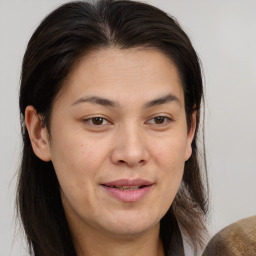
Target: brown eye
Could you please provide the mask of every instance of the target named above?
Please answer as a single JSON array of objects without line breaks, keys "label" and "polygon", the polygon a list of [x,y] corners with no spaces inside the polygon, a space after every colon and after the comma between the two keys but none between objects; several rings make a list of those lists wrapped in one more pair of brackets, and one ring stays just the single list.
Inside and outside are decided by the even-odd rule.
[{"label": "brown eye", "polygon": [[159,126],[167,124],[171,122],[172,120],[172,119],[166,116],[156,116],[147,121],[147,124],[159,125]]},{"label": "brown eye", "polygon": [[98,117],[94,117],[96,118],[91,118],[91,121],[93,125],[102,125],[104,121],[104,118]]},{"label": "brown eye", "polygon": [[154,118],[155,125],[156,124],[163,124],[165,121],[166,117],[162,116],[158,116]]},{"label": "brown eye", "polygon": [[111,123],[106,119],[102,117],[99,117],[95,116],[97,117],[93,117],[86,119],[84,119],[83,122],[85,125],[94,126],[94,127],[97,126],[102,127]]}]

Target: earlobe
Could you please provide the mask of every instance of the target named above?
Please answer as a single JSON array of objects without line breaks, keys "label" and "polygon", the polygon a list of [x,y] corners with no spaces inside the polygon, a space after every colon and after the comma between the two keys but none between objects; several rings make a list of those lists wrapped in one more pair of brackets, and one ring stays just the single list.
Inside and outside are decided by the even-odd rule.
[{"label": "earlobe", "polygon": [[191,157],[192,153],[192,143],[194,138],[197,122],[196,124],[197,111],[195,111],[192,113],[191,126],[189,132],[188,130],[187,141],[187,146],[186,150],[185,161],[186,161]]},{"label": "earlobe", "polygon": [[48,133],[47,129],[43,124],[41,120],[39,115],[37,113],[36,109],[32,106],[27,106],[25,112],[25,124],[28,131],[32,147],[34,152],[41,160],[45,161],[49,161],[51,160],[50,153],[49,141],[48,137]]}]

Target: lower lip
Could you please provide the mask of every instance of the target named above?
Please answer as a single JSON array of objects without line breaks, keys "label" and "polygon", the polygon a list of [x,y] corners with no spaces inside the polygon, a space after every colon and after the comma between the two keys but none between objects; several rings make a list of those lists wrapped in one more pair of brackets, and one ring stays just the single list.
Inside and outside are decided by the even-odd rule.
[{"label": "lower lip", "polygon": [[138,201],[148,194],[152,187],[152,185],[151,185],[135,190],[125,190],[125,191],[110,187],[106,186],[103,186],[104,188],[109,194],[118,199],[125,202],[134,202]]}]

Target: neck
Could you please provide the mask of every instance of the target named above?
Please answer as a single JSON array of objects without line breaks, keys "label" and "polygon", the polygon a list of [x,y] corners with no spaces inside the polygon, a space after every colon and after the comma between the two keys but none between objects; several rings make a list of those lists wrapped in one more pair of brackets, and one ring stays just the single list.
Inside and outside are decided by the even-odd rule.
[{"label": "neck", "polygon": [[164,256],[164,251],[163,246],[161,240],[159,236],[159,225],[142,234],[130,236],[115,236],[105,235],[101,233],[95,232],[89,231],[91,232],[83,232],[79,234],[74,234],[74,239],[76,251],[78,256],[131,256],[129,255],[138,256],[144,255],[151,256]]}]

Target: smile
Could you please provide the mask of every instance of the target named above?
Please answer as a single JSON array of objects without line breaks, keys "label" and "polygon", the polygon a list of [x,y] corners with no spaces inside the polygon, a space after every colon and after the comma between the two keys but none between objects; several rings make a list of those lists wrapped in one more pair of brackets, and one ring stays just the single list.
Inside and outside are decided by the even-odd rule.
[{"label": "smile", "polygon": [[120,189],[118,190],[126,191],[137,190],[142,188],[146,186],[140,185],[142,186],[108,186],[111,188]]},{"label": "smile", "polygon": [[149,182],[149,181],[137,179],[138,180],[119,180],[111,182],[105,184],[101,184],[107,193],[107,194],[116,199],[120,200],[124,202],[135,202],[140,200],[146,196],[150,191],[153,185],[153,183]]}]

